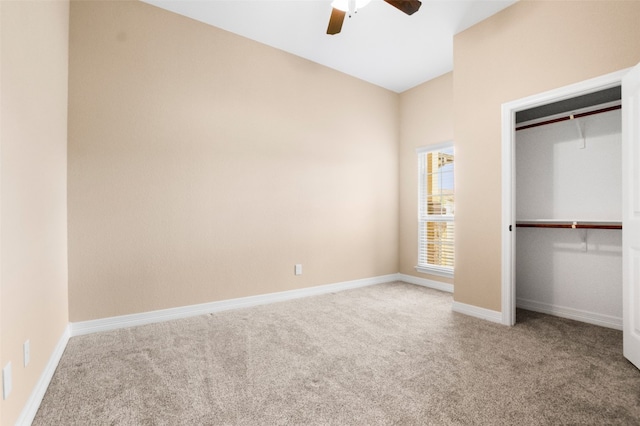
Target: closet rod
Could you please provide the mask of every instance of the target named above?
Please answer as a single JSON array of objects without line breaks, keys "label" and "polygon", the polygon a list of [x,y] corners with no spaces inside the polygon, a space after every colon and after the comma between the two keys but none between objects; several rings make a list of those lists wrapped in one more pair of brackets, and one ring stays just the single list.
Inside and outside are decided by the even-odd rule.
[{"label": "closet rod", "polygon": [[585,222],[581,223],[577,222],[517,222],[515,227],[543,228],[554,228],[577,229],[622,229],[622,224],[618,222],[602,223],[593,223]]},{"label": "closet rod", "polygon": [[616,105],[609,107],[600,109],[576,114],[541,122],[522,126],[516,128],[515,130],[517,131],[540,126],[569,120],[573,119],[597,114],[611,111],[621,109],[621,105]]}]

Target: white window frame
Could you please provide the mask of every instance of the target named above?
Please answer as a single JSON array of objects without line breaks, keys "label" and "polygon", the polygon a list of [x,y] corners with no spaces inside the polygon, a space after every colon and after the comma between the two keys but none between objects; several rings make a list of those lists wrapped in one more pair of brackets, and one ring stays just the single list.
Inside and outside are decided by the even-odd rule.
[{"label": "white window frame", "polygon": [[[421,199],[422,187],[424,180],[419,166],[418,168],[418,230],[418,242],[417,246],[418,254],[418,262],[420,261],[421,240],[420,235],[422,227],[422,223],[428,221],[433,222],[437,221],[448,222],[454,222],[454,217],[455,213],[450,215],[433,215],[423,214],[421,210]],[[454,277],[454,267],[446,267],[417,263],[419,264],[415,267],[416,271],[427,274],[450,278]],[[418,164],[420,164],[420,156],[432,152],[454,147],[453,141],[448,141],[442,143],[420,147],[416,149]],[[455,195],[455,186],[454,193]]]}]

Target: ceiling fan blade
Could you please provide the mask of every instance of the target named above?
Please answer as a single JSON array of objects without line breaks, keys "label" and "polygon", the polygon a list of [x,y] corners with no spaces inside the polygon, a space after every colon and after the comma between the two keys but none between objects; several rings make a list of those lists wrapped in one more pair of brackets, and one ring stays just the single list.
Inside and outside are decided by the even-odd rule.
[{"label": "ceiling fan blade", "polygon": [[340,10],[332,7],[332,10],[327,30],[327,34],[333,35],[339,33],[341,30],[346,12]]},{"label": "ceiling fan blade", "polygon": [[418,11],[422,3],[418,0],[384,0],[389,4],[395,7],[408,15],[412,15],[414,13]]}]

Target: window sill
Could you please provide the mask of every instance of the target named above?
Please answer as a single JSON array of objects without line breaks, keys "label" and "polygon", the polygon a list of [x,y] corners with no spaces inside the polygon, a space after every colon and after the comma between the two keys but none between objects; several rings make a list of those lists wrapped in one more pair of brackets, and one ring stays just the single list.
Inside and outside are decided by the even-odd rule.
[{"label": "window sill", "polygon": [[415,271],[426,274],[444,277],[449,278],[455,277],[453,271],[442,268],[435,267],[415,266]]}]

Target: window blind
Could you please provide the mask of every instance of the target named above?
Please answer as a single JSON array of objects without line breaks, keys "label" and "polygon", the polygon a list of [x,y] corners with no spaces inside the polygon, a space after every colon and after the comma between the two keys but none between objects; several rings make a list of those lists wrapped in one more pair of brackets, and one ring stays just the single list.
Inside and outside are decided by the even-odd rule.
[{"label": "window blind", "polygon": [[454,150],[451,144],[424,149],[418,151],[419,163],[419,206],[418,210],[419,222],[419,230],[418,267],[438,272],[452,274],[454,266],[454,237],[455,231],[454,220]]}]

